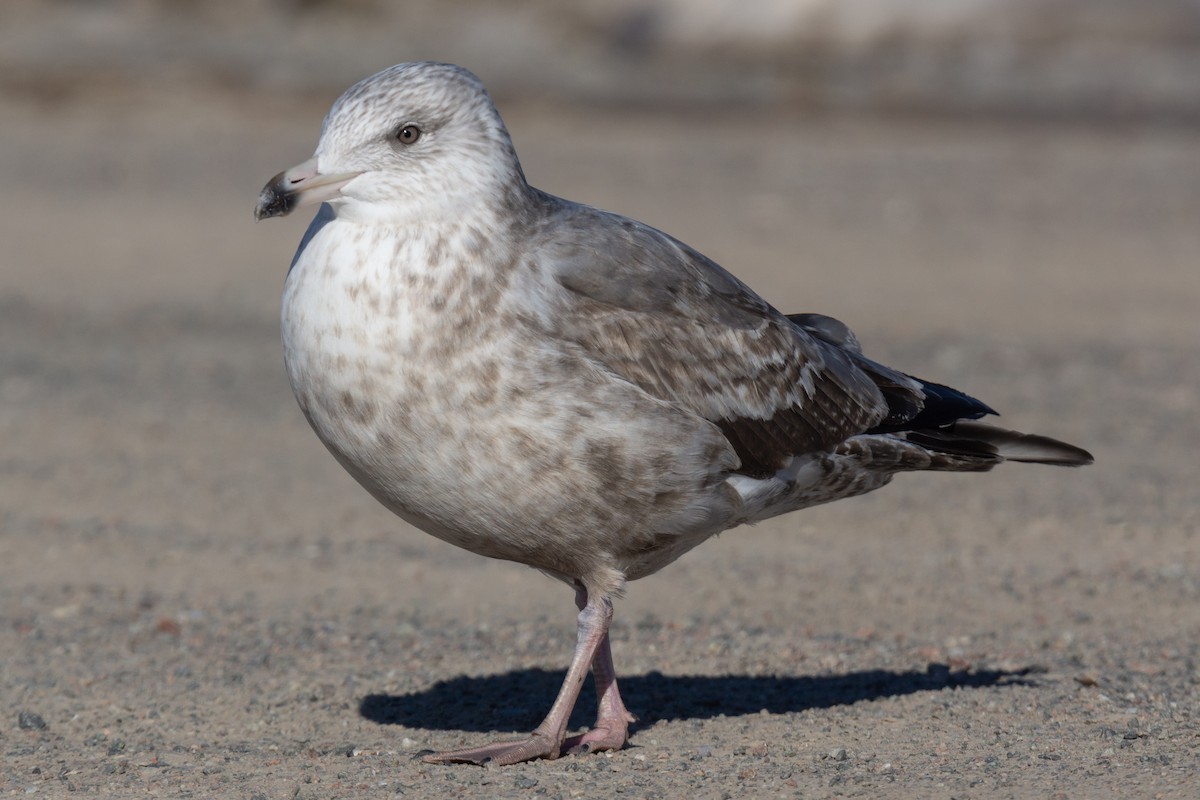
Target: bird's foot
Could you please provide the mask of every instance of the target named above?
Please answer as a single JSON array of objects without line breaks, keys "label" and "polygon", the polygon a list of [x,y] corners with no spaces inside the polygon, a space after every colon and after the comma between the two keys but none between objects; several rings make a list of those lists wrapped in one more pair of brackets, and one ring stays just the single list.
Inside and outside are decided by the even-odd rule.
[{"label": "bird's foot", "polygon": [[562,747],[563,754],[582,755],[606,751],[616,751],[624,748],[628,740],[628,725],[637,719],[622,707],[602,713],[592,728],[585,733],[567,738]]},{"label": "bird's foot", "polygon": [[607,751],[615,751],[624,748],[627,742],[627,734],[624,727],[618,730],[602,727],[596,727],[582,734],[568,738],[563,745],[564,754],[576,756]]},{"label": "bird's foot", "polygon": [[563,744],[553,738],[535,733],[525,740],[506,742],[496,742],[478,747],[436,753],[424,756],[422,760],[427,763],[468,763],[484,766],[504,766],[544,758],[553,759],[559,757],[563,750]]},{"label": "bird's foot", "polygon": [[427,763],[468,763],[484,766],[502,766],[540,759],[555,759],[562,755],[582,755],[623,749],[628,741],[628,724],[636,720],[633,716],[624,711],[621,716],[598,719],[595,726],[584,733],[569,737],[556,744],[553,738],[535,733],[525,740],[492,743],[478,747],[435,753],[423,756],[422,760]]}]

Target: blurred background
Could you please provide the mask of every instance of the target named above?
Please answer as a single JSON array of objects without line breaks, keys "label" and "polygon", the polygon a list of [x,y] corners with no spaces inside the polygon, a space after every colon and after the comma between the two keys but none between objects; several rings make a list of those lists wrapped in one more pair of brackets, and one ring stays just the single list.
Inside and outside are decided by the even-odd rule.
[{"label": "blurred background", "polygon": [[[398,61],[428,58],[461,62],[482,76],[501,106],[531,181],[549,191],[634,216],[671,232],[730,268],[785,311],[822,311],[846,320],[880,360],[983,396],[1015,426],[1057,435],[1096,450],[1101,462],[1040,498],[1043,507],[1122,525],[1138,518],[1193,531],[1200,294],[1200,4],[1192,0],[805,0],[548,2],[252,0],[238,3],[146,0],[9,0],[0,6],[0,464],[1,565],[31,588],[64,580],[81,558],[99,584],[211,587],[238,577],[223,569],[229,553],[281,548],[301,561],[369,540],[388,560],[397,540],[463,568],[504,571],[412,533],[396,540],[397,522],[367,499],[324,453],[297,413],[282,370],[277,331],[277,296],[305,219],[253,223],[251,209],[267,178],[311,155],[325,109],[348,84]],[[908,496],[814,511],[816,529],[853,526]],[[940,503],[940,483],[913,482],[911,506]],[[1016,470],[996,475],[993,492],[1031,490]],[[442,597],[488,610],[464,583]],[[194,568],[201,553],[213,560],[213,571]]]},{"label": "blurred background", "polygon": [[[323,452],[294,407],[280,363],[276,321],[279,287],[306,220],[292,218],[255,226],[250,211],[265,180],[311,154],[324,112],[346,85],[397,61],[430,58],[460,62],[480,74],[496,96],[532,182],[552,192],[635,216],[673,233],[729,267],[785,311],[822,311],[847,321],[879,359],[981,395],[1018,425],[1075,440],[1097,451],[1101,463],[1040,500],[1117,524],[1143,518],[1193,532],[1200,279],[1200,4],[1192,0],[964,0],[912,3],[899,0],[652,0],[491,2],[52,0],[9,0],[0,7],[0,449],[3,566],[31,588],[63,578],[81,558],[99,583],[212,586],[228,579],[227,551],[253,553],[270,543],[302,560],[361,538],[392,554],[398,522],[370,503]],[[899,497],[816,512],[814,527],[848,525],[842,514],[876,514]],[[472,569],[496,569],[411,533],[399,541]],[[214,572],[184,570],[199,552],[213,558]],[[177,564],[161,554],[192,553]]]},{"label": "blurred background", "polygon": [[494,3],[483,0],[249,0],[242,2],[175,0],[9,0],[2,11],[3,88],[12,95],[65,103],[78,94],[128,84],[177,90],[190,86],[245,92],[328,93],[396,61],[429,58],[468,64],[500,95],[532,95],[576,102],[676,106],[695,103],[804,108],[1014,114],[1058,118],[1092,116],[1193,121],[1200,112],[1199,8],[1194,0],[838,0],[621,0],[562,3],[546,0]]},{"label": "blurred background", "polygon": [[[315,631],[370,629],[397,669],[368,658],[376,645],[338,649],[335,675],[356,675],[370,691],[415,691],[450,674],[490,672],[512,663],[557,668],[573,612],[562,588],[513,565],[483,561],[410,530],[377,506],[325,453],[296,408],[282,368],[276,315],[285,270],[308,220],[298,217],[254,225],[251,209],[266,180],[311,155],[325,110],[348,84],[397,62],[427,58],[464,64],[491,88],[534,185],[657,225],[716,259],[785,311],[823,311],[846,321],[879,360],[982,397],[1012,426],[1064,438],[1093,450],[1099,463],[1077,472],[1006,468],[987,476],[919,476],[863,499],[797,514],[707,544],[656,578],[633,586],[618,615],[617,646],[633,671],[693,669],[697,640],[727,632],[736,648],[710,651],[695,669],[742,674],[837,669],[913,669],[954,657],[1094,664],[1152,663],[1161,685],[1147,695],[1129,670],[1118,694],[1132,703],[1195,702],[1194,672],[1158,653],[1194,654],[1200,635],[1200,428],[1200,3],[1195,0],[628,0],[489,2],[482,0],[5,0],[0,5],[0,615],[0,686],[64,731],[63,749],[114,726],[112,707],[176,702],[183,669],[216,751],[257,768],[224,747],[230,737],[263,744],[239,692],[281,696],[320,679],[286,648]],[[167,751],[187,709],[135,723]],[[658,642],[654,619],[690,619],[692,641]],[[494,652],[478,644],[487,626],[517,633]],[[417,614],[409,638],[392,639],[397,614]],[[391,734],[350,714],[364,739]]]}]

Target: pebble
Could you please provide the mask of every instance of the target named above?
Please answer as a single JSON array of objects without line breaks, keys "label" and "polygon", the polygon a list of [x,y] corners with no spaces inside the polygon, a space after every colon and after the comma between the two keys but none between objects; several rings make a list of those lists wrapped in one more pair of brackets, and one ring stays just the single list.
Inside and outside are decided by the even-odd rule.
[{"label": "pebble", "polygon": [[33,712],[23,710],[18,713],[18,726],[20,729],[33,730],[43,730],[47,728],[47,724],[41,716]]}]

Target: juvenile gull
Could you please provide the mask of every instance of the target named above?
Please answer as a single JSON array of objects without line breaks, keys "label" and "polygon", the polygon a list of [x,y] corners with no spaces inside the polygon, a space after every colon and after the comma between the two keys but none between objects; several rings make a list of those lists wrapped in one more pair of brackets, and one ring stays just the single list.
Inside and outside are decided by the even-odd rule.
[{"label": "juvenile gull", "polygon": [[[1091,455],[1069,444],[974,422],[992,409],[959,391],[912,377],[865,358],[854,334],[839,321],[817,314],[783,315],[727,271],[684,243],[637,221],[561,199],[528,186],[502,119],[478,78],[458,66],[412,62],[392,67],[351,87],[330,109],[313,158],[273,178],[260,195],[256,218],[283,216],[304,205],[322,203],[290,267],[281,304],[286,371],[303,413],[336,460],[385,506],[425,532],[478,554],[525,563],[574,587],[579,612],[577,645],[564,684],[545,719],[528,738],[431,755],[428,761],[502,764],[622,748],[632,719],[618,692],[608,638],[613,604],[626,582],[650,575],[720,531],[806,507],[872,491],[902,471],[985,471],[1005,460],[1071,465],[1091,463]],[[596,723],[587,733],[567,738],[567,722],[590,667],[600,700]]]}]

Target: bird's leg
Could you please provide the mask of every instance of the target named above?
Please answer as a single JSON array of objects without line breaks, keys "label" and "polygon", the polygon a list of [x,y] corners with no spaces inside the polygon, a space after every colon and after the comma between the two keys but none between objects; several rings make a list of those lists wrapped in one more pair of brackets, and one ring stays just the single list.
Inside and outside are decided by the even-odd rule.
[{"label": "bird's leg", "polygon": [[[563,749],[572,756],[602,751],[623,749],[627,741],[628,725],[637,719],[626,710],[618,689],[611,651],[609,636],[607,630],[597,648],[592,664],[592,670],[599,699],[597,719],[591,729],[583,734],[571,737],[564,742]],[[587,591],[579,587],[576,594],[576,604],[582,611],[587,601]]]},{"label": "bird's leg", "polygon": [[499,742],[474,748],[468,748],[433,754],[423,758],[427,763],[461,763],[490,764],[499,766],[542,758],[556,758],[562,754],[568,720],[578,697],[582,685],[602,643],[607,641],[607,634],[613,613],[611,601],[606,597],[588,599],[582,606],[578,616],[577,643],[572,661],[560,691],[548,715],[527,739],[511,742]]}]

